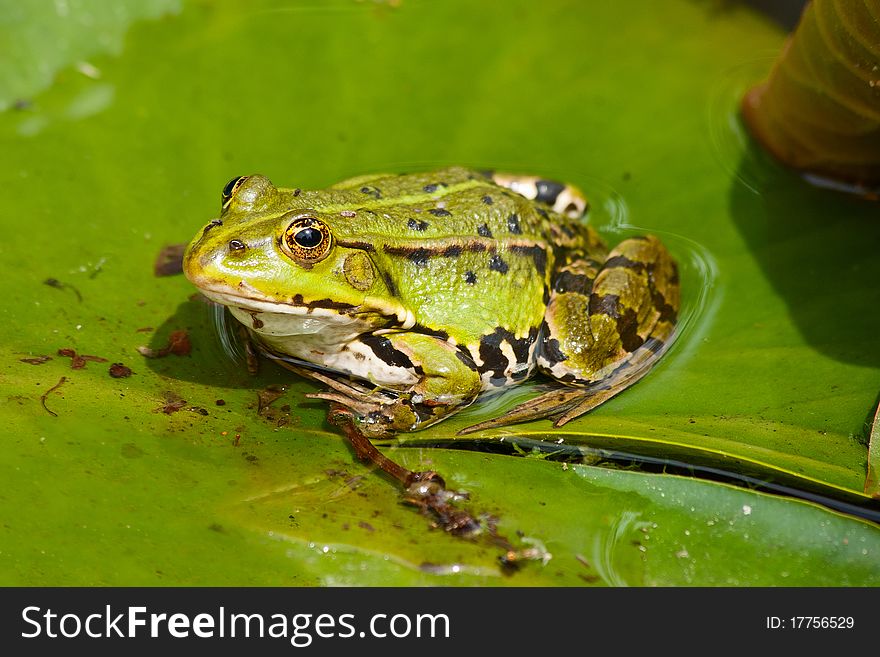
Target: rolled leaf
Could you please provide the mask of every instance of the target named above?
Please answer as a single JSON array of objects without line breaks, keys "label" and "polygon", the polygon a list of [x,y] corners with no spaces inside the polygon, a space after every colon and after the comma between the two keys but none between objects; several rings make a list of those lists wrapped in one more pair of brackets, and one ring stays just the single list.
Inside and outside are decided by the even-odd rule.
[{"label": "rolled leaf", "polygon": [[880,184],[880,0],[814,0],[804,10],[797,28],[787,43],[766,81],[752,88],[742,100],[742,114],[753,135],[769,152],[786,165],[814,176],[876,192]]}]

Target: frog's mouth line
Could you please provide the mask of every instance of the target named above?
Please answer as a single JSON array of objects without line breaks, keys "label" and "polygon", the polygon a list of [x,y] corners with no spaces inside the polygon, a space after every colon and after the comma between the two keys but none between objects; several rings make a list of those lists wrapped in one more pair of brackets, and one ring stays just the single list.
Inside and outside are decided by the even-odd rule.
[{"label": "frog's mouth line", "polygon": [[370,303],[371,299],[366,299],[367,303],[362,305],[355,305],[324,299],[306,302],[299,294],[295,295],[290,302],[279,302],[262,300],[203,287],[199,289],[209,300],[224,306],[238,308],[250,314],[264,313],[278,315],[306,316],[340,322],[359,321],[367,325],[372,324],[371,317],[375,320],[381,318],[379,324],[387,327],[390,323],[404,329],[412,328],[416,322],[414,314],[402,305],[386,307],[376,303]]},{"label": "frog's mouth line", "polygon": [[291,302],[279,302],[269,301],[202,288],[201,293],[212,301],[224,306],[237,307],[249,312],[277,314],[309,315],[330,316],[357,314],[359,307],[344,303],[334,302],[328,299],[311,302],[304,301],[301,295],[296,295]]}]

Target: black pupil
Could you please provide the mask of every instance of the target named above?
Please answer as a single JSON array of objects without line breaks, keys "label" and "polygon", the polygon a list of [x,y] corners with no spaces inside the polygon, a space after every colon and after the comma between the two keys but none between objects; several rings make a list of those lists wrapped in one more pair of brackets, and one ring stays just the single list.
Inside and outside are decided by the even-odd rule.
[{"label": "black pupil", "polygon": [[229,199],[232,195],[235,188],[238,183],[246,177],[244,176],[239,176],[230,180],[226,185],[223,190],[222,195],[224,199]]},{"label": "black pupil", "polygon": [[294,238],[297,244],[304,248],[313,248],[321,244],[322,236],[321,232],[317,229],[308,227],[300,230],[295,234]]}]

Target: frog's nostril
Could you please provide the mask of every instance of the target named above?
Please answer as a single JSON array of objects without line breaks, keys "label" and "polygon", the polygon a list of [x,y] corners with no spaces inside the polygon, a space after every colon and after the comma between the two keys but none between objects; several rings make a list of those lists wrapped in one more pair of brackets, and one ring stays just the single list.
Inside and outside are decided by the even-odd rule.
[{"label": "frog's nostril", "polygon": [[243,242],[239,240],[234,239],[229,241],[228,246],[229,250],[234,252],[243,250],[247,247]]}]

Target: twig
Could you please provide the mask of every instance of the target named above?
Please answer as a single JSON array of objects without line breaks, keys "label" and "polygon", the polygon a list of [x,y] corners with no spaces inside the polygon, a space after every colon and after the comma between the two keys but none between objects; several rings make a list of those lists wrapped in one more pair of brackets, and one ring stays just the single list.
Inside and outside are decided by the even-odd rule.
[{"label": "twig", "polygon": [[49,394],[56,390],[67,381],[67,377],[62,376],[57,384],[56,384],[41,395],[40,400],[42,405],[45,410],[53,416],[57,417],[57,413],[56,413],[47,407],[46,402],[47,398]]}]

